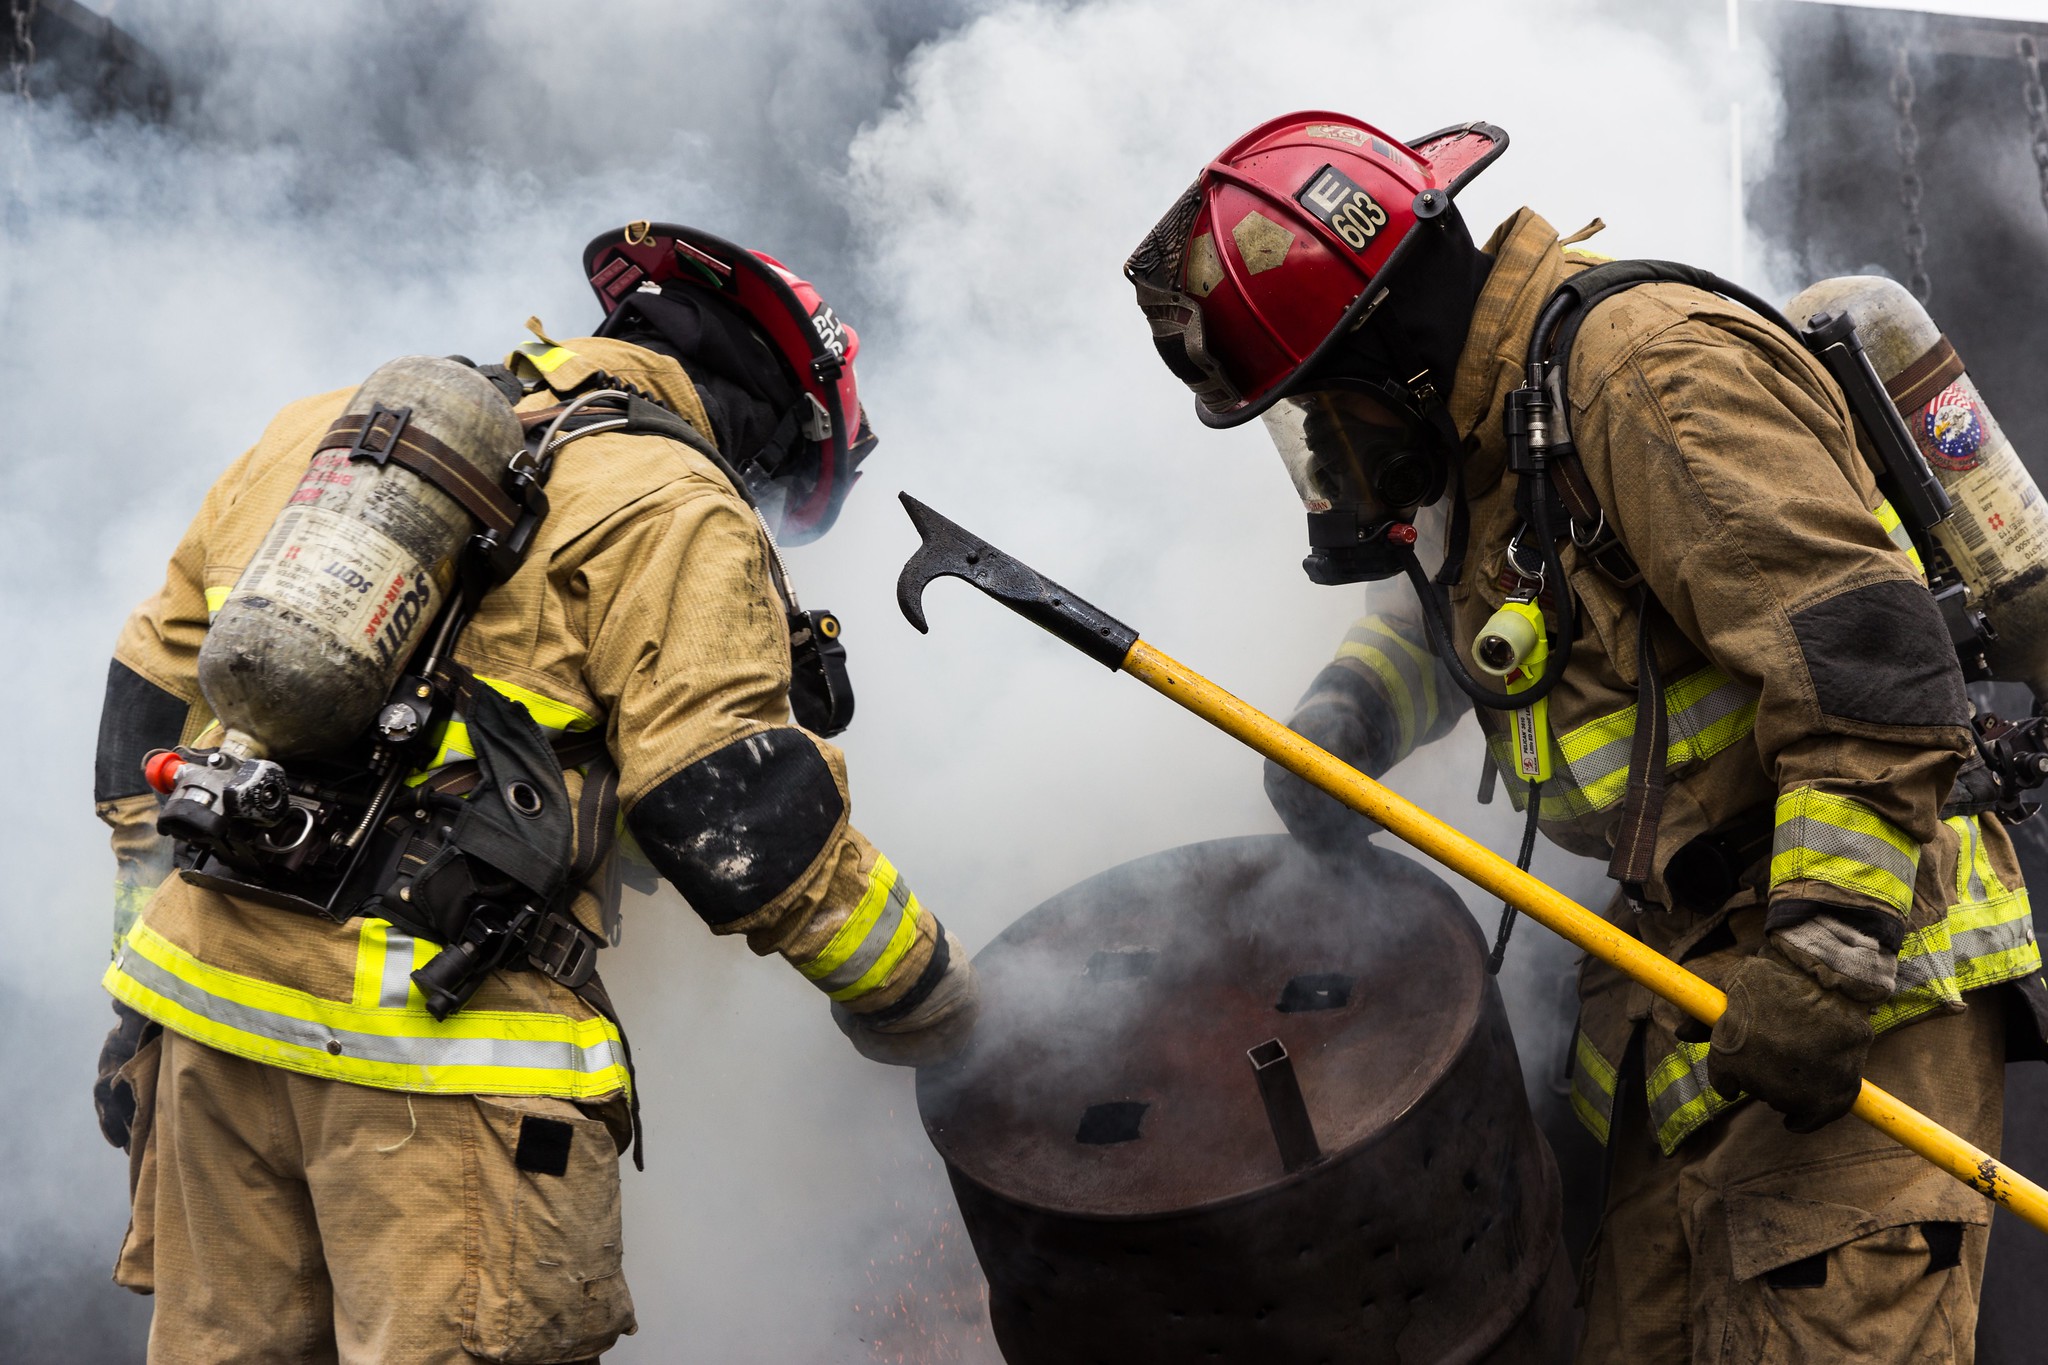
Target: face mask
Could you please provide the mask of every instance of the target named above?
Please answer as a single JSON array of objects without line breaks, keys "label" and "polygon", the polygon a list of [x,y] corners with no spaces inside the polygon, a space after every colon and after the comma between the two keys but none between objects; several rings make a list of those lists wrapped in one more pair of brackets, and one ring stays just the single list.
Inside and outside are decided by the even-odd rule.
[{"label": "face mask", "polygon": [[1316,583],[1339,584],[1388,578],[1402,571],[1402,547],[1387,540],[1390,529],[1412,525],[1417,510],[1442,498],[1449,466],[1432,431],[1372,384],[1337,380],[1320,388],[1284,398],[1262,416],[1307,512],[1311,552],[1302,565]]}]

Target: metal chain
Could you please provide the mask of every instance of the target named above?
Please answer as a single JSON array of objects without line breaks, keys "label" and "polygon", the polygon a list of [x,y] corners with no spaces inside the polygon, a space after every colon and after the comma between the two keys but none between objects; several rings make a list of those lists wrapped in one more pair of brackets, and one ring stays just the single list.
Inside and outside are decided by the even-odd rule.
[{"label": "metal chain", "polygon": [[2048,210],[2048,91],[2044,91],[2038,45],[2034,34],[2022,34],[2017,41],[2018,56],[2022,65],[2024,98],[2031,129],[2031,150],[2039,173],[2041,193],[2044,210]]},{"label": "metal chain", "polygon": [[10,57],[10,74],[14,95],[25,102],[30,99],[29,70],[36,58],[33,30],[39,0],[8,0],[13,30],[13,42]]},{"label": "metal chain", "polygon": [[1899,116],[1896,143],[1901,165],[1900,201],[1906,217],[1907,284],[1917,299],[1925,305],[1931,297],[1931,283],[1925,265],[1926,232],[1921,215],[1922,182],[1918,170],[1919,135],[1913,112],[1916,89],[1911,71],[1908,45],[1902,39],[1896,50],[1896,63],[1889,89]]}]

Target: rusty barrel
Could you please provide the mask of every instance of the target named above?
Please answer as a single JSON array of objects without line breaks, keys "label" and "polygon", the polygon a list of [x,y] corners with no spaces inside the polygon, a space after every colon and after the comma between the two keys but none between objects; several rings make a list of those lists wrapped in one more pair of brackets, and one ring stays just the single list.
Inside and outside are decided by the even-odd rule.
[{"label": "rusty barrel", "polygon": [[1077,885],[1024,915],[975,959],[985,988],[983,1023],[961,1059],[919,1075],[920,1114],[947,1171],[989,1287],[992,1330],[1010,1365],[1240,1363],[1561,1362],[1571,1349],[1572,1289],[1561,1238],[1556,1165],[1529,1112],[1511,1032],[1473,920],[1448,885],[1407,857],[1371,848],[1338,870],[1276,835],[1202,843],[1135,860]]}]

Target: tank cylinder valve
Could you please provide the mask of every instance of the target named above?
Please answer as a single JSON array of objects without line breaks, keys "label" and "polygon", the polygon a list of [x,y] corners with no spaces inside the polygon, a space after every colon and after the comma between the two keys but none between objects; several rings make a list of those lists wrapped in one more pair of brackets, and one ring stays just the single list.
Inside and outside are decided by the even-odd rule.
[{"label": "tank cylinder valve", "polygon": [[146,757],[143,764],[143,775],[149,786],[158,793],[168,795],[176,788],[181,770],[186,766],[186,760],[173,750],[155,750]]}]

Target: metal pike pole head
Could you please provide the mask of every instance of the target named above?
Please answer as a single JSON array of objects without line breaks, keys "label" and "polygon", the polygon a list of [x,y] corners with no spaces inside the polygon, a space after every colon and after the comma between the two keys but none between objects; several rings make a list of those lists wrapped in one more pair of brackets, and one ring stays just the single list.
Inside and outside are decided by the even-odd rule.
[{"label": "metal pike pole head", "polygon": [[898,494],[923,542],[898,575],[897,599],[904,616],[921,634],[930,632],[922,605],[923,590],[935,578],[959,577],[1112,670],[1118,669],[1139,637],[1137,632],[903,492]]}]

